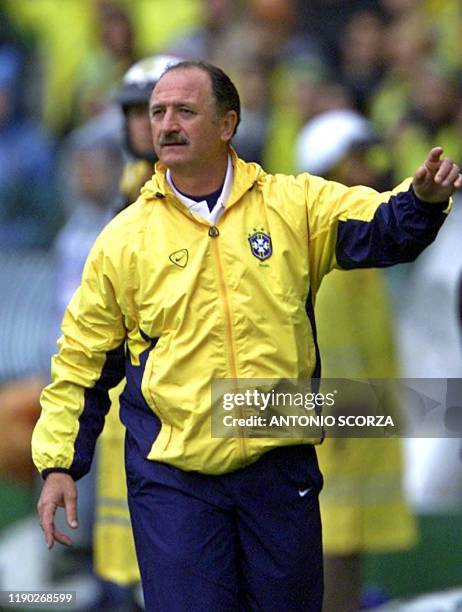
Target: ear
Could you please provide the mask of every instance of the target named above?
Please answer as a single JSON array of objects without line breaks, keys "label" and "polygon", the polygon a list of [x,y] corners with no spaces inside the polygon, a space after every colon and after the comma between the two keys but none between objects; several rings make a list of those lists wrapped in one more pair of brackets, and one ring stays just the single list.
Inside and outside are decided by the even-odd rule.
[{"label": "ear", "polygon": [[224,142],[229,142],[232,138],[234,134],[235,129],[237,122],[237,113],[233,110],[229,110],[224,116],[221,120],[221,140]]}]

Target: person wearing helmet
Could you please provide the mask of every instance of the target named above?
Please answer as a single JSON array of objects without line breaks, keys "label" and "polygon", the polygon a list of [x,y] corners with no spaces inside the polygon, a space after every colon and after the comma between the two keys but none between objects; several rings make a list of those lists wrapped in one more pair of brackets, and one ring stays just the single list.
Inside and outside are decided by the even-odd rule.
[{"label": "person wearing helmet", "polygon": [[153,166],[157,159],[153,147],[148,110],[149,99],[154,85],[168,65],[177,63],[180,59],[167,55],[155,55],[140,60],[131,67],[124,76],[116,100],[123,112],[125,133],[124,141],[127,158],[120,184],[120,189],[124,207],[135,201],[139,194],[140,187],[152,176]]},{"label": "person wearing helmet", "polygon": [[[125,380],[111,391],[111,408],[106,419],[106,425],[99,441],[94,532],[94,571],[103,582],[103,598],[99,605],[108,610],[138,610],[137,604],[140,578],[127,502],[127,495],[124,471],[124,429],[119,419],[119,396],[124,386]],[[120,181],[121,207],[124,208],[136,200],[142,186],[152,176],[154,164],[157,160],[153,147],[148,108],[149,99],[154,85],[168,65],[180,61],[172,56],[158,55],[140,60],[129,69],[123,79],[116,99],[123,113],[125,134],[124,147],[127,158]]]},{"label": "person wearing helmet", "polygon": [[[323,612],[340,612],[362,608],[367,602],[361,600],[363,558],[365,553],[381,553],[409,549],[416,542],[416,523],[404,498],[401,483],[402,461],[400,440],[396,438],[345,438],[339,439],[327,438],[319,448],[318,457],[325,481],[324,490],[320,503],[323,531],[325,592]],[[324,280],[317,297],[315,310],[319,343],[323,358],[323,377],[328,378],[369,379],[385,378],[389,380],[398,377],[389,297],[381,270],[371,268],[345,271],[335,270]],[[343,109],[322,113],[308,122],[299,135],[296,146],[298,171],[307,171],[350,186],[359,184],[381,189],[386,178],[383,169],[376,161],[383,152],[371,123],[355,111]],[[383,397],[383,408],[386,414],[397,414],[400,409],[396,398],[387,393]]]}]

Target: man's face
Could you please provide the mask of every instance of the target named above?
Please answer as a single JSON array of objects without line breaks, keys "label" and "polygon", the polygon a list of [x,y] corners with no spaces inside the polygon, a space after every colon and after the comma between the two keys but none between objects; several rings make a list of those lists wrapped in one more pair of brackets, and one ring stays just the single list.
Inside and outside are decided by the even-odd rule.
[{"label": "man's face", "polygon": [[159,80],[152,93],[150,105],[150,118],[154,148],[160,161],[173,170],[191,172],[206,172],[211,163],[216,161],[227,149],[227,143],[230,139],[234,128],[234,113],[230,112],[223,118],[218,117],[209,75],[201,69],[195,68],[173,70]]}]

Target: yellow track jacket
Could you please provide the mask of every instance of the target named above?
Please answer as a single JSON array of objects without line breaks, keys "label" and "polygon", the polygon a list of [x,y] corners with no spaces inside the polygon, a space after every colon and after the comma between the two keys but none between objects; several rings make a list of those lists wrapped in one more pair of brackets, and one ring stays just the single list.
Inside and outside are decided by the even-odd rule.
[{"label": "yellow track jacket", "polygon": [[137,201],[114,218],[98,237],[85,266],[81,286],[73,297],[64,317],[58,353],[52,360],[52,383],[42,392],[42,412],[33,435],[33,459],[44,476],[51,470],[68,471],[76,480],[89,470],[97,436],[103,428],[105,415],[110,405],[107,392],[126,375],[127,383],[121,397],[121,419],[146,458],[164,462],[182,469],[217,475],[244,467],[277,445],[315,443],[314,439],[268,438],[212,438],[211,433],[211,381],[215,378],[301,378],[320,377],[320,363],[313,311],[314,297],[324,275],[335,266],[346,268],[384,266],[413,259],[435,236],[446,215],[442,206],[426,204],[417,200],[407,181],[391,192],[381,194],[364,187],[349,188],[305,173],[297,177],[266,174],[257,164],[241,161],[233,152],[234,180],[232,191],[216,227],[189,211],[174,196],[165,178],[165,168],[158,164],[153,178],[145,184]]}]

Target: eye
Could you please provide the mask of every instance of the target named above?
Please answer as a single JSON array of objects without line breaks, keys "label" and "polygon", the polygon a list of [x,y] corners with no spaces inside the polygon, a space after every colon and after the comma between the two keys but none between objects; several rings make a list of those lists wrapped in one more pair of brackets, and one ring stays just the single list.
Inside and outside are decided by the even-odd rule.
[{"label": "eye", "polygon": [[164,111],[162,109],[158,108],[155,108],[151,110],[151,117],[154,118],[160,118]]},{"label": "eye", "polygon": [[186,116],[190,116],[195,114],[193,110],[189,108],[185,107],[179,109],[181,114]]}]

